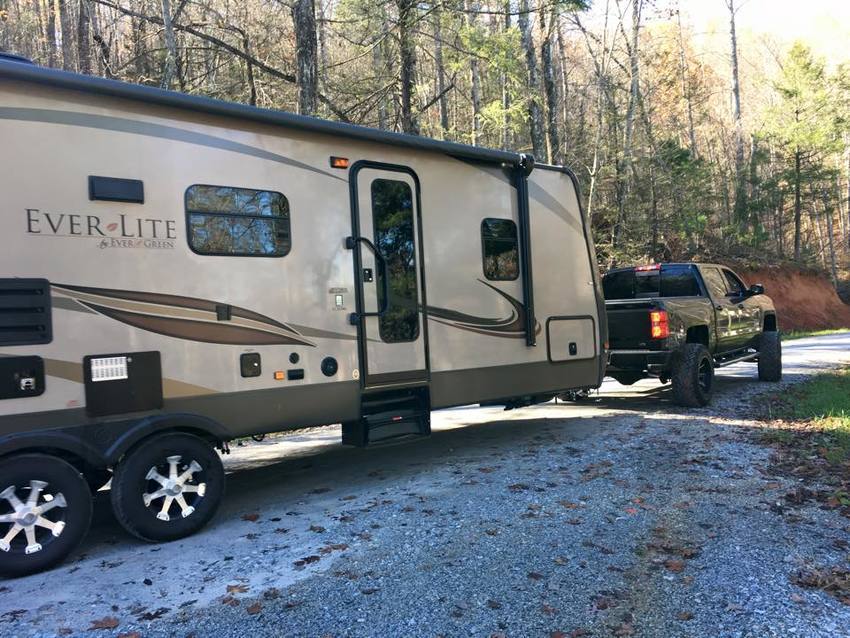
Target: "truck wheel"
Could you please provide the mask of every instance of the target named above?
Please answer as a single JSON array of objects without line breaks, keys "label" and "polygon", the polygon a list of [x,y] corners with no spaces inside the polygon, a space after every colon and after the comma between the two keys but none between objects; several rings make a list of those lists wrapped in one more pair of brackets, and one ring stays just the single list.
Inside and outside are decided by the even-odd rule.
[{"label": "truck wheel", "polygon": [[777,382],[781,380],[782,376],[781,347],[781,340],[779,331],[771,331],[762,333],[759,346],[758,369],[758,376],[761,381]]},{"label": "truck wheel", "polygon": [[636,383],[645,377],[642,373],[618,373],[610,375],[615,380],[622,385],[630,386]]},{"label": "truck wheel", "polygon": [[67,557],[79,544],[88,530],[92,513],[92,499],[87,483],[78,470],[63,459],[41,454],[26,454],[6,459],[0,465],[0,554],[0,573],[7,576],[22,576],[52,567]]},{"label": "truck wheel", "polygon": [[117,465],[112,479],[111,502],[117,520],[128,532],[145,541],[154,542],[175,540],[192,534],[204,526],[214,515],[222,498],[224,486],[224,470],[219,456],[210,444],[196,436],[184,433],[169,433],[159,435],[144,441],[134,449]]},{"label": "truck wheel", "polygon": [[711,398],[713,387],[714,370],[713,361],[709,352],[706,347],[698,343],[687,343],[680,351],[674,364],[672,374],[672,385],[674,400],[680,405],[690,407],[699,407],[707,405]]}]

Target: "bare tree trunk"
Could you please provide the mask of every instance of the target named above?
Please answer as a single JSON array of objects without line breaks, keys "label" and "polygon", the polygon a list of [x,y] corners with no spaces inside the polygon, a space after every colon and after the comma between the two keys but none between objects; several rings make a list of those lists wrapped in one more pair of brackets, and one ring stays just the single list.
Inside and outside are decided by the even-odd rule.
[{"label": "bare tree trunk", "polygon": [[418,135],[420,131],[417,113],[414,110],[414,105],[416,81],[416,54],[413,30],[416,22],[417,0],[396,0],[399,13],[398,21],[399,33],[400,74],[401,104],[401,127],[403,132]]},{"label": "bare tree trunk", "polygon": [[730,18],[730,48],[732,75],[732,91],[733,115],[735,130],[735,203],[734,208],[736,222],[742,225],[747,223],[747,211],[744,158],[744,140],[741,110],[738,55],[736,28],[736,17],[735,0],[726,0]]},{"label": "bare tree trunk", "polygon": [[[511,106],[511,98],[508,83],[508,74],[503,69],[500,79],[502,95],[502,103],[501,138],[502,148],[508,150],[511,146],[511,135],[509,117],[509,110]],[[508,32],[511,28],[511,0],[504,0],[504,30]]]},{"label": "bare tree trunk", "polygon": [[537,60],[533,42],[533,35],[529,12],[530,14],[529,0],[520,0],[518,22],[521,34],[522,45],[525,51],[527,72],[528,102],[528,117],[533,155],[539,158],[544,156],[545,150],[543,115],[539,99],[541,93]]},{"label": "bare tree trunk", "polygon": [[58,0],[59,11],[61,32],[62,58],[62,68],[65,70],[74,70],[74,60],[72,35],[72,21],[68,5],[68,0]]},{"label": "bare tree trunk", "polygon": [[79,71],[84,74],[91,74],[92,70],[91,45],[91,21],[89,13],[88,0],[79,0],[78,20],[77,45],[78,49]]},{"label": "bare tree trunk", "polygon": [[[384,44],[388,36],[388,31],[386,18],[384,15],[382,22],[380,40],[373,45],[372,54],[372,69],[376,78],[382,78],[385,71],[385,67]],[[386,96],[379,94],[377,98],[377,108],[378,128],[384,130],[388,128],[388,116]]]},{"label": "bare tree trunk", "polygon": [[568,82],[566,51],[562,29],[562,21],[559,16],[557,19],[557,31],[558,47],[560,62],[560,84],[562,105],[561,114],[563,134],[563,139],[562,146],[559,152],[559,163],[563,163],[567,156],[568,148],[568,143],[570,139],[570,125],[568,103],[568,91],[569,87]]},{"label": "bare tree trunk", "polygon": [[554,76],[552,49],[552,38],[554,31],[555,14],[551,15],[548,27],[545,21],[546,17],[546,8],[540,7],[540,20],[543,37],[541,48],[541,55],[543,74],[543,84],[546,103],[546,120],[548,148],[547,159],[549,163],[560,163],[560,145],[558,131],[557,91]]},{"label": "bare tree trunk", "polygon": [[639,97],[639,34],[642,4],[644,0],[632,0],[632,25],[631,39],[628,49],[630,64],[630,90],[625,119],[625,127],[622,160],[617,162],[617,179],[616,186],[618,211],[617,218],[612,234],[612,247],[616,249],[620,245],[624,229],[627,222],[627,200],[630,189],[633,171],[632,160],[632,151],[635,111]]},{"label": "bare tree trunk", "polygon": [[333,3],[320,0],[319,7],[318,32],[319,61],[320,65],[317,73],[320,88],[324,91],[326,86],[325,81],[325,75],[329,64],[329,60],[327,40],[327,21],[331,16],[327,14],[333,11]]},{"label": "bare tree trunk", "polygon": [[827,229],[827,245],[829,253],[829,259],[830,269],[833,286],[837,288],[838,282],[837,262],[834,241],[834,223],[833,216],[834,212],[829,203],[828,191],[825,191],[823,203]]},{"label": "bare tree trunk", "polygon": [[161,0],[161,9],[164,28],[164,32],[166,48],[166,61],[161,83],[162,88],[170,89],[176,73],[177,53],[176,39],[173,27],[170,0]]},{"label": "bare tree trunk", "polygon": [[798,148],[794,155],[794,256],[794,260],[799,262],[801,258],[801,222],[802,218],[801,177],[801,171],[802,153]]},{"label": "bare tree trunk", "polygon": [[689,76],[689,69],[686,56],[680,8],[677,5],[678,36],[679,48],[679,57],[682,92],[683,97],[686,103],[686,111],[688,122],[689,141],[691,154],[694,159],[698,158],[698,153],[693,113],[692,95]]},{"label": "bare tree trunk", "polygon": [[[471,142],[473,146],[477,146],[480,141],[481,125],[480,115],[481,107],[481,87],[480,78],[479,61],[476,54],[470,55],[470,73],[472,112],[471,133]],[[478,9],[478,4],[472,0],[464,0],[465,16],[466,27],[471,30],[476,27],[475,13]]]},{"label": "bare tree trunk", "polygon": [[318,88],[317,47],[315,9],[314,0],[297,0],[292,7],[292,16],[294,25],[296,44],[296,83],[298,94],[298,113],[304,115],[315,115],[318,107]]},{"label": "bare tree trunk", "polygon": [[55,0],[47,0],[47,7],[46,5],[47,17],[46,21],[47,41],[48,66],[52,68],[56,66],[58,50],[57,45],[56,18],[56,5]]},{"label": "bare tree trunk", "polygon": [[435,54],[435,60],[440,122],[443,137],[445,137],[449,129],[448,101],[446,93],[446,80],[443,56],[442,15],[439,4],[435,6],[433,18],[434,24]]}]

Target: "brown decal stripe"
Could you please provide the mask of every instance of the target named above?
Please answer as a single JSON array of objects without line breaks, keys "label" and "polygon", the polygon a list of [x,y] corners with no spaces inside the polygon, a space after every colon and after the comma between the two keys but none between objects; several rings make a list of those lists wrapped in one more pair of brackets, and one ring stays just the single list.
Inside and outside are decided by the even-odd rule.
[{"label": "brown decal stripe", "polygon": [[[75,292],[102,297],[109,299],[120,299],[172,307],[198,310],[215,314],[218,306],[223,304],[219,302],[183,296],[115,289],[106,289],[60,284],[53,284],[52,288],[60,292],[65,292],[71,295]],[[236,306],[231,306],[231,316],[252,320],[299,334],[297,330],[289,326],[264,315]]]},{"label": "brown decal stripe", "polygon": [[[508,294],[483,280],[478,281],[489,287],[509,302],[511,306],[511,315],[505,318],[494,318],[479,317],[447,309],[429,306],[428,311],[429,318],[446,325],[469,331],[487,335],[505,338],[516,338],[525,337],[525,313],[523,304]],[[541,331],[541,325],[536,321],[535,330],[538,335]]]},{"label": "brown decal stripe", "polygon": [[83,302],[85,306],[103,315],[124,323],[141,329],[171,337],[208,343],[235,345],[297,345],[314,346],[314,344],[299,338],[294,333],[290,335],[230,324],[226,322],[210,322],[138,313],[102,306],[89,302]]}]

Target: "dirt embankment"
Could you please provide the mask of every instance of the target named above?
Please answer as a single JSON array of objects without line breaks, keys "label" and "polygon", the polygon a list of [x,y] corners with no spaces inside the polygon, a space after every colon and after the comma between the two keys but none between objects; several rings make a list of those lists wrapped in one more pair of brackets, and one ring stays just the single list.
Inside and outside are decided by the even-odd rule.
[{"label": "dirt embankment", "polygon": [[785,266],[781,267],[753,270],[741,269],[740,272],[747,284],[760,283],[764,285],[766,294],[772,298],[777,308],[780,328],[784,331],[793,330],[818,330],[836,328],[850,328],[850,305],[843,303],[837,294],[828,277],[819,273],[803,272]]}]

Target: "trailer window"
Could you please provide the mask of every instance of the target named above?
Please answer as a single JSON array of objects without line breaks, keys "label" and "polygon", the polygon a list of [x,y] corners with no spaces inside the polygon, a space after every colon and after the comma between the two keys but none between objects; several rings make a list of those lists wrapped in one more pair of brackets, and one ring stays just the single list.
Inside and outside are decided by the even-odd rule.
[{"label": "trailer window", "polygon": [[190,246],[194,252],[205,255],[254,256],[278,257],[286,255],[290,251],[291,245],[289,204],[285,196],[278,192],[224,186],[192,185],[186,191],[187,236]]},{"label": "trailer window", "polygon": [[[413,193],[408,183],[396,180],[376,179],[371,184],[372,209],[375,245],[386,260],[389,300],[386,313],[379,318],[379,333],[381,340],[388,343],[414,341],[419,337],[419,326],[415,239],[414,234]],[[378,303],[383,304],[383,285],[380,279],[382,275],[379,269],[378,274]]]},{"label": "trailer window", "polygon": [[512,220],[488,218],[483,220],[481,226],[482,240],[483,268],[485,277],[489,280],[504,281],[517,279],[519,274],[517,227]]}]

